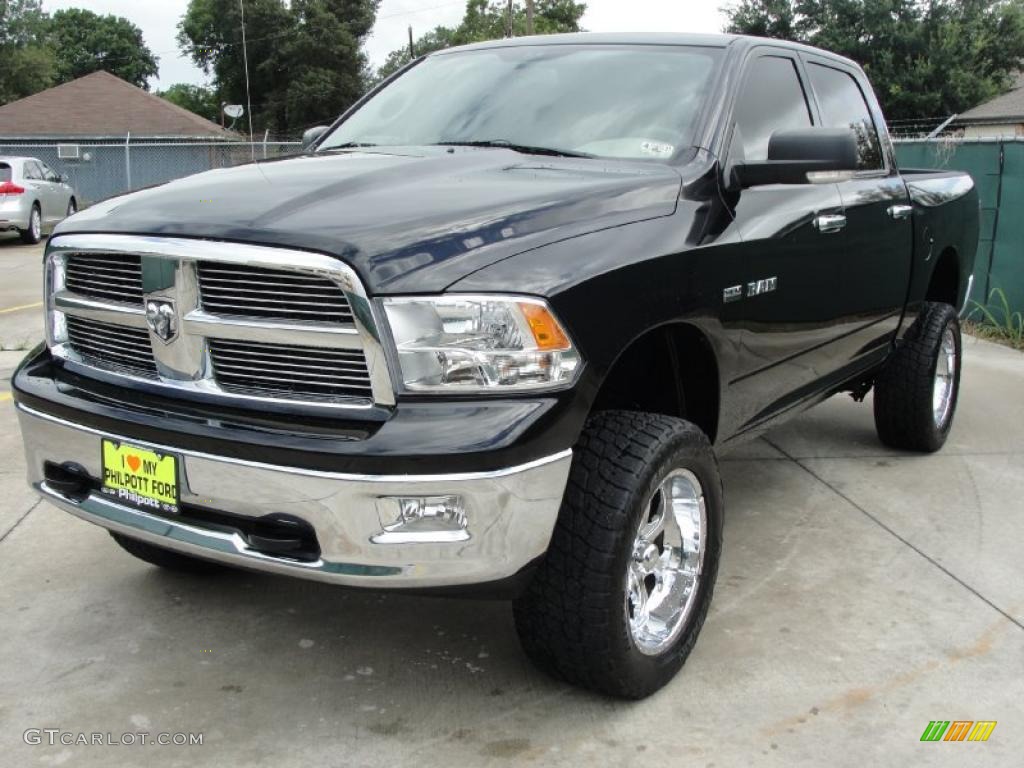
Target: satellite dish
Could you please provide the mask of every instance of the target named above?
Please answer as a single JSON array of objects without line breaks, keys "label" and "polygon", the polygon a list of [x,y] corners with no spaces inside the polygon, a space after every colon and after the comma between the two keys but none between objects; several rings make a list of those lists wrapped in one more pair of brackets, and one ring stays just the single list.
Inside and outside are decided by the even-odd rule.
[{"label": "satellite dish", "polygon": [[244,114],[244,109],[242,105],[224,105],[224,112],[229,118],[236,119],[240,117]]}]

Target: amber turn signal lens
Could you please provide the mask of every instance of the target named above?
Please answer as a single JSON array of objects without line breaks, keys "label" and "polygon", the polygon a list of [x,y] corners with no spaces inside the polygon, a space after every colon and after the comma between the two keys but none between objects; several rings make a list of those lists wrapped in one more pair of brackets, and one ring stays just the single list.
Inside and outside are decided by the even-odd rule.
[{"label": "amber turn signal lens", "polygon": [[518,305],[529,325],[538,349],[548,351],[569,349],[571,345],[565,333],[555,318],[545,306],[532,303],[520,302]]}]

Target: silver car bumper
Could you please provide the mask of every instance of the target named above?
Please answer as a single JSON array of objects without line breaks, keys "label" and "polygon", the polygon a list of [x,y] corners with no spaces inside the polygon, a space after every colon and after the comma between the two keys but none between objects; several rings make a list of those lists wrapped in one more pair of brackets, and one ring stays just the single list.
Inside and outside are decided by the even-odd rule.
[{"label": "silver car bumper", "polygon": [[0,195],[7,198],[0,201],[0,229],[18,228],[23,230],[28,228],[32,204],[31,198],[26,194],[8,196]]},{"label": "silver car bumper", "polygon": [[[43,463],[75,462],[86,468],[93,478],[101,477],[101,438],[125,439],[75,424],[19,405],[18,414],[26,451],[29,482],[43,498],[86,521],[165,548],[232,565],[346,585],[418,588],[481,584],[511,577],[547,550],[572,461],[570,449],[520,466],[489,472],[425,475],[357,475],[314,471],[242,461],[128,439],[131,444],[179,456],[180,502],[253,518],[282,512],[311,524],[320,547],[320,558],[308,563],[254,551],[242,535],[207,528],[124,506],[96,490],[81,500],[70,499],[46,484]],[[465,511],[465,535],[447,540],[409,542],[401,537],[388,537],[385,530],[388,500],[393,497],[435,497],[460,495]]]}]

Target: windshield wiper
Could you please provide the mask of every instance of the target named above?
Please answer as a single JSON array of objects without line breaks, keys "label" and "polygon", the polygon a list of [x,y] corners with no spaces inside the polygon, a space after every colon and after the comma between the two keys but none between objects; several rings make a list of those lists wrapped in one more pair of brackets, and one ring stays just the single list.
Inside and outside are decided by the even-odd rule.
[{"label": "windshield wiper", "polygon": [[361,142],[353,141],[325,148],[320,151],[329,151],[346,149],[375,147],[379,145],[375,143],[369,142]]},{"label": "windshield wiper", "polygon": [[463,141],[445,141],[437,142],[437,146],[455,146],[509,149],[524,154],[543,155],[565,157],[591,158],[595,155],[585,153],[553,148],[537,146],[518,144],[505,139],[493,139],[491,140]]}]

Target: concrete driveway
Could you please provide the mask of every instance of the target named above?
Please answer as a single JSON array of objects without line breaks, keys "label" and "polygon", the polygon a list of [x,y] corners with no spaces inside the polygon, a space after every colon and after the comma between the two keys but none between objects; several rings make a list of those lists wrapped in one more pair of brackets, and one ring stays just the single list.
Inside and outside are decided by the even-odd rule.
[{"label": "concrete driveway", "polygon": [[18,234],[2,232],[0,236],[0,351],[27,349],[43,337],[43,324],[41,308],[42,294],[42,257],[46,241],[34,246],[23,245]]},{"label": "concrete driveway", "polygon": [[[24,487],[24,466],[7,380],[21,353],[0,353],[0,762],[7,765],[289,766],[482,765],[623,766],[651,761],[671,766],[794,765],[1018,765],[1024,743],[1024,355],[968,339],[961,406],[946,450],[928,457],[890,452],[875,440],[869,406],[839,397],[725,458],[726,539],[715,602],[695,652],[678,678],[659,694],[639,704],[611,701],[552,682],[531,667],[517,645],[508,605],[358,592],[242,572],[199,578],[160,572],[122,553],[103,531],[36,501]],[[25,744],[24,731],[52,728],[72,734],[203,733],[202,746],[76,745]],[[995,720],[998,724],[986,743],[919,742],[930,720]],[[39,285],[18,286],[0,283],[0,308],[31,303]],[[38,310],[0,313],[0,338],[16,323],[39,328]],[[6,275],[39,255],[0,245]]]}]

